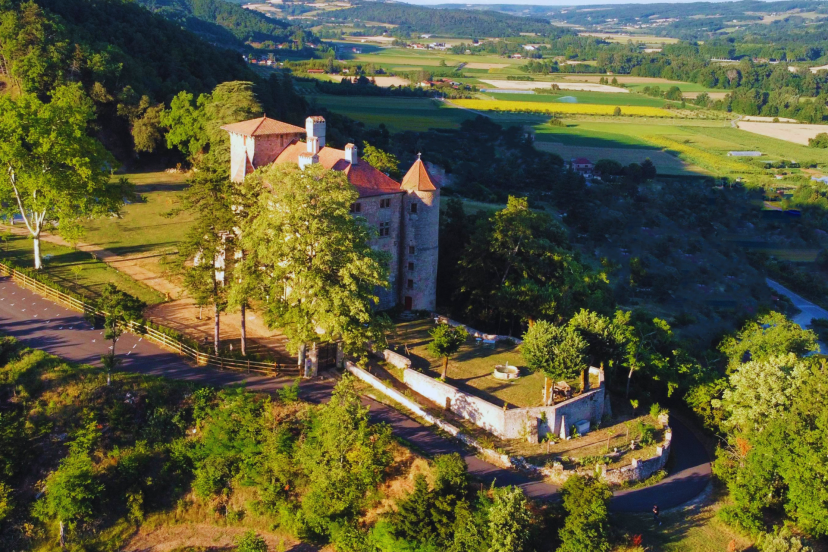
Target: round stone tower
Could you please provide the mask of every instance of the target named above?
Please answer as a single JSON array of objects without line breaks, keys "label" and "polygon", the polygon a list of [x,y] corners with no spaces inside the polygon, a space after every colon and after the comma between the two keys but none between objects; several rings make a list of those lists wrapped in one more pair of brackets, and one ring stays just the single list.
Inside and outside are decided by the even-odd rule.
[{"label": "round stone tower", "polygon": [[439,228],[440,206],[440,192],[430,176],[425,165],[419,157],[402,180],[401,189],[407,192],[403,200],[400,273],[399,284],[400,303],[408,310],[423,310],[434,311],[436,307],[436,281],[438,261]]}]

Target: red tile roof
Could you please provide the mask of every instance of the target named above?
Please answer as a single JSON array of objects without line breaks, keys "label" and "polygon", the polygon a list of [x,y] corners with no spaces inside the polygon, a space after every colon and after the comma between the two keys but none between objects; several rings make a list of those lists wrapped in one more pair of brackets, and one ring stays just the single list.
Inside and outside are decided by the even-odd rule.
[{"label": "red tile roof", "polygon": [[[345,151],[329,147],[324,147],[318,153],[319,163],[327,169],[345,172],[350,182],[357,190],[360,197],[366,197],[389,194],[401,193],[400,184],[364,161],[360,162],[354,166],[345,160]],[[297,140],[288,145],[278,156],[274,163],[298,163],[299,154],[307,152],[307,144]]]},{"label": "red tile roof", "polygon": [[590,160],[586,158],[582,157],[580,157],[573,160],[572,159],[572,163],[582,165],[592,164]]},{"label": "red tile roof", "polygon": [[258,136],[282,134],[286,134],[305,133],[306,129],[293,125],[265,117],[240,122],[226,125],[221,127],[224,130],[230,132],[247,136]]},{"label": "red tile roof", "polygon": [[438,189],[433,182],[422,160],[419,157],[403,178],[401,186],[403,190],[409,191],[413,190],[422,191],[434,191]]}]

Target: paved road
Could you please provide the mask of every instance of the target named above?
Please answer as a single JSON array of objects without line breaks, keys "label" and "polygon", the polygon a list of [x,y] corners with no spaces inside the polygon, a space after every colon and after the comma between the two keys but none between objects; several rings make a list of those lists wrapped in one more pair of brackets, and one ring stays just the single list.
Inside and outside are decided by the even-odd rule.
[{"label": "paved road", "polygon": [[[828,319],[828,311],[786,288],[780,284],[770,279],[766,279],[767,285],[779,294],[787,296],[800,312],[792,317],[792,320],[804,329],[810,329],[812,319]],[[824,354],[828,354],[828,346],[823,343],[819,343],[820,347],[820,353]]]},{"label": "paved road", "polygon": [[[96,330],[77,313],[57,305],[34,293],[19,287],[8,278],[0,278],[0,333],[12,336],[32,347],[41,349],[74,362],[100,365],[100,356],[106,353],[110,344],[104,340],[102,330]],[[630,512],[649,511],[656,502],[663,510],[680,505],[694,498],[703,491],[710,479],[710,461],[703,446],[688,429],[674,420],[673,455],[673,474],[658,484],[645,489],[616,492],[610,506],[613,510]],[[440,436],[394,409],[366,397],[373,421],[390,423],[395,434],[411,443],[417,448],[431,455],[457,452],[464,456],[471,474],[485,482],[521,486],[528,496],[538,499],[553,500],[557,498],[557,487],[516,472],[499,468],[476,457],[457,441]],[[292,381],[288,378],[278,378],[197,367],[137,336],[125,333],[118,342],[117,350],[123,361],[122,370],[218,385],[245,383],[247,388],[256,391],[273,392]],[[318,403],[326,401],[330,395],[332,381],[314,381],[301,384],[301,395],[307,400]]]}]

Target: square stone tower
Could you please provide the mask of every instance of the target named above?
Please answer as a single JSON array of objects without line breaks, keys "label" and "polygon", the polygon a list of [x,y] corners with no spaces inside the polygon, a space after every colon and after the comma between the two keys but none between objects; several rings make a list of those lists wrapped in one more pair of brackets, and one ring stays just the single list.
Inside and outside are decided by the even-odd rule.
[{"label": "square stone tower", "polygon": [[258,167],[267,165],[273,162],[283,150],[295,140],[302,138],[305,134],[306,130],[300,127],[265,117],[227,125],[220,127],[229,133],[230,137],[231,159],[230,180],[238,183],[243,182],[246,175],[251,173]]}]

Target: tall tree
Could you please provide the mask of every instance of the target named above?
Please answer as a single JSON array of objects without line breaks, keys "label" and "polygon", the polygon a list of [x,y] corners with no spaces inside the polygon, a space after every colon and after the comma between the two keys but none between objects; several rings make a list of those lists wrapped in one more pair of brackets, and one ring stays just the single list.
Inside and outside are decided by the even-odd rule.
[{"label": "tall tree", "polygon": [[15,205],[33,239],[34,268],[41,269],[40,238],[43,230],[56,225],[59,232],[66,234],[76,230],[78,221],[83,218],[118,213],[125,197],[131,195],[131,188],[124,178],[111,184],[109,172],[115,162],[99,141],[86,134],[95,113],[92,102],[83,92],[79,84],[56,88],[49,103],[43,103],[35,95],[27,94],[14,99],[7,95],[0,95],[0,161],[4,173],[0,180],[0,201],[7,205]]},{"label": "tall tree", "polygon": [[432,340],[428,346],[429,353],[439,358],[443,358],[443,364],[441,377],[444,381],[447,376],[448,361],[450,357],[456,354],[468,337],[468,332],[461,326],[451,326],[447,324],[438,324],[430,333]]},{"label": "tall tree", "polygon": [[146,305],[138,299],[117,288],[113,283],[107,283],[103,288],[99,302],[99,306],[106,314],[104,322],[104,338],[111,342],[110,351],[101,358],[104,365],[107,370],[107,385],[111,383],[111,373],[117,367],[116,347],[118,339],[128,328],[130,323],[140,321]]},{"label": "tall tree", "polygon": [[[523,338],[524,342],[521,348],[522,354],[529,368],[533,370],[540,370],[554,383],[560,380],[571,379],[588,368],[585,355],[588,344],[578,332],[567,326],[557,326],[545,320],[538,320],[528,329]],[[547,401],[552,398],[552,393],[547,393]]]},{"label": "tall tree", "polygon": [[790,353],[801,355],[818,350],[817,338],[813,332],[802,328],[783,314],[775,312],[771,312],[747,323],[739,332],[724,339],[720,346],[720,350],[728,357],[728,371],[731,372],[737,369],[740,364],[748,360],[764,360],[770,357]]},{"label": "tall tree", "polygon": [[[236,231],[242,224],[240,217],[250,212],[244,209],[239,210],[239,192],[229,178],[229,136],[220,127],[225,124],[261,116],[261,106],[255,96],[252,83],[243,81],[221,83],[209,94],[202,94],[194,105],[192,96],[184,91],[174,98],[170,109],[161,116],[161,124],[168,128],[167,146],[178,148],[189,157],[196,169],[183,196],[182,204],[169,215],[173,215],[186,210],[195,215],[195,220],[179,249],[179,265],[185,273],[185,284],[190,294],[202,304],[212,304],[214,308],[214,351],[218,355],[221,341],[220,324],[221,315],[228,307],[231,281],[239,245]],[[242,320],[241,327],[245,328],[245,312],[247,297],[237,292]],[[246,336],[243,332],[242,351],[246,354]]]},{"label": "tall tree", "polygon": [[352,216],[350,206],[359,197],[344,173],[327,170],[317,164],[302,169],[294,165],[270,165],[247,178],[259,184],[260,195],[252,213],[244,222],[241,231],[241,243],[246,255],[242,264],[260,268],[255,270],[238,269],[245,278],[257,273],[256,294],[264,302],[264,317],[269,326],[282,328],[289,340],[289,347],[297,351],[303,344],[342,340],[347,352],[364,352],[365,343],[372,341],[375,347],[383,345],[387,317],[375,315],[374,308],[378,304],[377,289],[388,286],[388,261],[386,255],[371,248],[372,230],[363,219]]},{"label": "tall tree", "polygon": [[609,541],[608,508],[608,502],[612,495],[605,483],[593,479],[577,475],[568,479],[562,488],[563,504],[567,514],[564,527],[560,531],[561,545],[558,552],[608,552],[611,547]]}]

